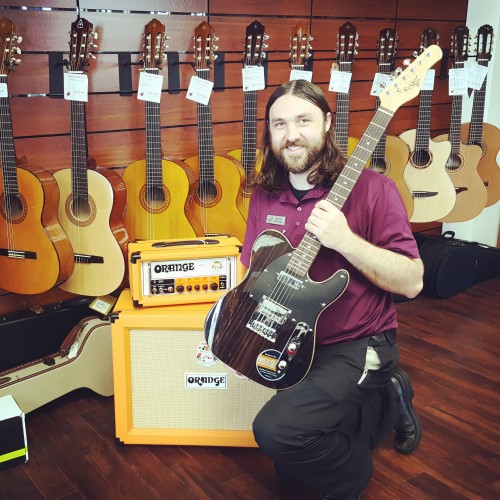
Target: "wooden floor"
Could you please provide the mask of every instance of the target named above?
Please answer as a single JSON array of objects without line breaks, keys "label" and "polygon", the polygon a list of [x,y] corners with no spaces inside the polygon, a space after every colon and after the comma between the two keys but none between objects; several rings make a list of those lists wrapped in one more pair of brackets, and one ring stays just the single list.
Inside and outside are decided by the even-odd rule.
[{"label": "wooden floor", "polygon": [[[374,455],[375,473],[363,496],[364,500],[395,499],[500,499],[500,277],[472,287],[465,293],[441,300],[423,296],[411,301],[398,304],[400,327],[401,365],[411,377],[415,391],[414,403],[422,420],[424,432],[420,447],[410,456],[400,455],[392,448],[392,435]],[[79,390],[27,415],[29,463],[0,471],[0,499],[117,499],[121,498],[210,499],[315,499],[318,494],[298,485],[285,483],[276,476],[272,464],[257,449],[127,445],[117,443],[114,434],[113,398],[100,397],[87,390]]]}]

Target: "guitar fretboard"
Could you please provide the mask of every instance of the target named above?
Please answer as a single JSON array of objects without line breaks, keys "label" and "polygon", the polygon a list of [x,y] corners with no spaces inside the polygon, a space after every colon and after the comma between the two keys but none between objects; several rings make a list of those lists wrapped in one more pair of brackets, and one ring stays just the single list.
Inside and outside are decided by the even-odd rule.
[{"label": "guitar fretboard", "polygon": [[432,90],[421,90],[420,92],[417,124],[415,146],[415,151],[429,151],[430,132],[431,122],[432,96],[433,92]]},{"label": "guitar fretboard", "polygon": [[[4,195],[18,196],[19,190],[16,166],[16,158],[14,145],[12,124],[9,97],[0,97],[0,155],[2,170]],[[4,82],[1,78],[0,82]]]},{"label": "guitar fretboard", "polygon": [[77,101],[70,101],[70,126],[72,161],[72,166],[71,177],[73,198],[80,200],[88,200],[88,184],[87,161],[88,156],[85,102]]},{"label": "guitar fretboard", "polygon": [[[485,100],[486,92],[487,78],[486,76],[480,89],[474,91],[473,105],[472,109],[469,133],[467,144],[476,145],[481,145],[482,143],[484,118]],[[477,60],[478,64],[487,67],[489,60]]]},{"label": "guitar fretboard", "polygon": [[[460,151],[461,135],[461,127],[462,107],[463,95],[452,95],[452,105],[450,125],[449,136],[449,141],[451,145],[451,155],[458,155]],[[456,62],[453,64],[453,68],[460,69],[464,67],[464,62]]]},{"label": "guitar fretboard", "polygon": [[[214,172],[214,154],[212,130],[212,122],[211,107],[210,102],[206,105],[201,103],[197,103],[198,137],[199,175],[200,182],[213,183],[215,179]],[[197,76],[205,80],[209,80],[209,69],[197,69]]]},{"label": "guitar fretboard", "polygon": [[[385,163],[386,155],[386,132],[384,131],[372,154],[372,159]],[[393,63],[378,63],[378,73],[385,74],[390,74],[393,68]],[[375,108],[377,111],[380,106],[380,99],[377,95]]]},{"label": "guitar fretboard", "polygon": [[[160,108],[160,103],[149,101],[145,101],[145,108],[146,142],[146,185],[149,187],[161,188],[163,183],[162,174],[162,158],[161,135]],[[148,70],[147,71],[158,73],[158,70]]]},{"label": "guitar fretboard", "polygon": [[[339,92],[337,93],[336,116],[335,141],[341,152],[344,157],[347,158],[348,144],[349,115],[350,109],[350,93]],[[342,72],[346,72],[351,73],[352,67],[352,62],[339,62],[339,70]]]},{"label": "guitar fretboard", "polygon": [[256,157],[256,132],[257,110],[257,91],[246,91],[244,95],[243,126],[242,149],[242,164],[246,175],[246,179],[248,179],[254,168]]}]

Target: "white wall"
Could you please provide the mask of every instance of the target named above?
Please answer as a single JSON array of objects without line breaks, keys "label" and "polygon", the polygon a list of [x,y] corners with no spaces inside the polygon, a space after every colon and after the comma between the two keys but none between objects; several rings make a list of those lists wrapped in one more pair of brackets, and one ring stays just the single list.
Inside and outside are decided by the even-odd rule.
[{"label": "white wall", "polygon": [[[469,0],[468,6],[467,23],[472,38],[475,36],[479,27],[485,24],[493,26],[494,39],[492,52],[493,56],[488,66],[488,70],[485,111],[485,122],[492,124],[500,128],[500,4],[500,0]],[[457,238],[473,241],[478,241],[496,247],[500,225],[500,200],[493,205],[487,208],[478,216],[472,220],[460,223],[443,223],[443,231],[452,230]],[[463,99],[463,122],[470,122],[473,97]],[[475,38],[471,39],[471,49],[475,51]],[[500,153],[496,160],[500,160]],[[472,56],[471,61],[476,60]]]}]

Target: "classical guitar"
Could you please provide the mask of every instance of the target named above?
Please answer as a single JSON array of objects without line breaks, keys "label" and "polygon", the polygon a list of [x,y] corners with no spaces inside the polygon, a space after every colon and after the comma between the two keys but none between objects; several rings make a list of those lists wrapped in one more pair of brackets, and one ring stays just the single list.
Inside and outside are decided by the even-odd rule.
[{"label": "classical guitar", "polygon": [[[445,165],[451,149],[450,142],[438,142],[431,140],[430,135],[432,103],[432,87],[421,89],[418,112],[417,127],[400,134],[400,138],[407,144],[410,150],[409,160],[404,170],[404,179],[412,193],[414,205],[413,213],[409,221],[417,223],[435,221],[447,215],[453,208],[456,198],[455,188],[447,172]],[[432,29],[425,29],[422,35],[421,42],[421,51],[425,51],[427,46],[438,43],[437,33]]]},{"label": "classical guitar", "polygon": [[[195,214],[201,225],[205,234],[223,233],[230,234],[243,241],[246,228],[246,223],[242,192],[245,176],[243,169],[237,160],[228,156],[214,155],[212,128],[211,103],[205,104],[197,101],[198,137],[198,156],[189,158],[185,160],[197,175],[198,181],[193,203]],[[218,49],[214,44],[215,38],[214,29],[206,22],[202,22],[194,31],[194,65],[197,77],[204,80],[209,80],[211,66],[215,58],[214,52]]]},{"label": "classical guitar", "polygon": [[[85,105],[84,101],[70,100],[71,144],[72,162],[71,169],[58,170],[54,175],[60,191],[58,218],[70,240],[74,251],[75,268],[70,278],[59,287],[69,292],[84,295],[103,295],[115,290],[124,282],[127,245],[129,238],[121,220],[125,203],[125,186],[120,176],[109,169],[91,170],[87,168],[88,156]],[[74,75],[80,77],[88,68],[88,61],[95,36],[92,24],[82,17],[71,24],[69,63],[69,76]]]},{"label": "classical guitar", "polygon": [[[359,141],[355,138],[349,136],[350,91],[346,92],[337,92],[335,124],[335,141],[343,156],[348,158]],[[345,22],[339,29],[337,37],[337,47],[336,70],[342,73],[347,73],[352,74],[352,68],[354,57],[357,53],[358,41],[358,34],[355,26],[349,22]]]},{"label": "classical guitar", "polygon": [[[203,235],[203,231],[192,211],[191,202],[196,186],[195,174],[186,163],[178,161],[169,161],[162,159],[160,115],[160,103],[152,100],[145,100],[146,149],[146,159],[133,162],[124,171],[123,178],[126,188],[126,212],[123,219],[126,230],[132,240],[148,240],[168,238],[189,238]],[[144,37],[144,48],[142,61],[143,71],[149,74],[158,75],[163,63],[166,39],[165,26],[157,19],[153,19],[145,26]]]},{"label": "classical guitar", "polygon": [[[262,385],[278,389],[286,389],[300,382],[308,372],[314,356],[316,322],[322,311],[342,294],[348,285],[349,276],[347,271],[340,269],[324,282],[315,282],[309,279],[308,272],[320,249],[321,243],[308,231],[295,250],[284,235],[278,231],[268,230],[262,233],[254,243],[250,268],[245,279],[212,306],[205,323],[205,338],[214,355],[236,371]],[[437,46],[431,46],[380,94],[381,105],[328,195],[327,199],[335,206],[341,209],[365,166],[376,144],[399,106],[417,95],[427,70],[442,57],[441,49]]]},{"label": "classical guitar", "polygon": [[[242,164],[245,174],[245,181],[243,189],[243,208],[245,219],[247,218],[249,202],[251,194],[251,186],[252,174],[260,169],[262,161],[258,154],[257,147],[257,117],[258,99],[257,90],[244,90],[243,119],[242,148],[230,151],[228,155],[237,159]],[[268,39],[268,35],[266,35],[264,26],[259,21],[254,21],[247,26],[246,30],[243,63],[244,68],[260,67],[265,56],[265,50],[267,46],[264,42]]]},{"label": "classical guitar", "polygon": [[[413,211],[413,199],[412,194],[404,179],[404,170],[409,158],[409,153],[407,144],[400,138],[396,136],[388,135],[384,132],[374,150],[370,161],[368,167],[392,179],[395,183],[405,205],[408,217],[411,218]],[[389,75],[394,71],[394,66],[397,48],[397,34],[395,29],[389,28],[380,30],[377,45],[377,54],[378,74]],[[380,105],[380,100],[378,96],[376,98],[376,110]]]},{"label": "classical guitar", "polygon": [[291,33],[290,40],[290,50],[289,63],[292,70],[303,71],[305,68],[307,60],[310,59],[312,47],[310,43],[313,39],[308,30],[305,26],[299,24],[295,26]]},{"label": "classical guitar", "polygon": [[8,18],[1,18],[0,23],[0,120],[0,190],[0,287],[13,293],[28,294],[36,294],[44,292],[59,284],[69,277],[73,269],[73,252],[69,241],[57,219],[57,207],[59,195],[56,182],[48,172],[25,165],[21,168],[17,166],[13,135],[10,105],[7,87],[7,74],[21,61],[15,57],[20,51],[16,44],[22,41],[22,37],[17,35],[15,25]]},{"label": "classical guitar", "polygon": [[[500,129],[492,124],[484,122],[484,115],[486,94],[487,78],[485,78],[480,89],[474,91],[473,104],[470,123],[461,124],[461,139],[464,144],[481,146],[482,156],[478,164],[477,170],[487,190],[487,201],[486,206],[490,206],[500,200],[500,168],[497,159],[500,148]],[[479,65],[487,67],[492,56],[493,28],[489,25],[483,25],[478,30],[476,37],[476,60]]]},{"label": "classical guitar", "polygon": [[[446,169],[455,187],[456,193],[456,201],[451,211],[439,220],[445,222],[460,222],[472,219],[481,213],[487,203],[487,192],[483,182],[478,173],[478,164],[482,154],[481,146],[473,145],[465,145],[461,141],[462,95],[452,95],[452,108],[449,134],[436,137],[435,142],[449,141],[451,145],[451,151],[446,163]],[[453,63],[453,69],[463,68],[468,57],[469,31],[466,26],[459,26],[453,30],[451,52]]]}]

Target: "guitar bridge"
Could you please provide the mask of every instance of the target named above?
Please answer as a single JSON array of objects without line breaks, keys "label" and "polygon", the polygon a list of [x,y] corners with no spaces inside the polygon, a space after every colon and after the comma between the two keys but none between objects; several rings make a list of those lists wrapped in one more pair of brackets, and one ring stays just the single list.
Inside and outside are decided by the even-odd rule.
[{"label": "guitar bridge", "polygon": [[272,300],[268,296],[263,296],[249,320],[246,326],[255,333],[256,333],[273,342],[275,342],[277,334],[277,329],[286,322],[291,310],[283,306]]}]

